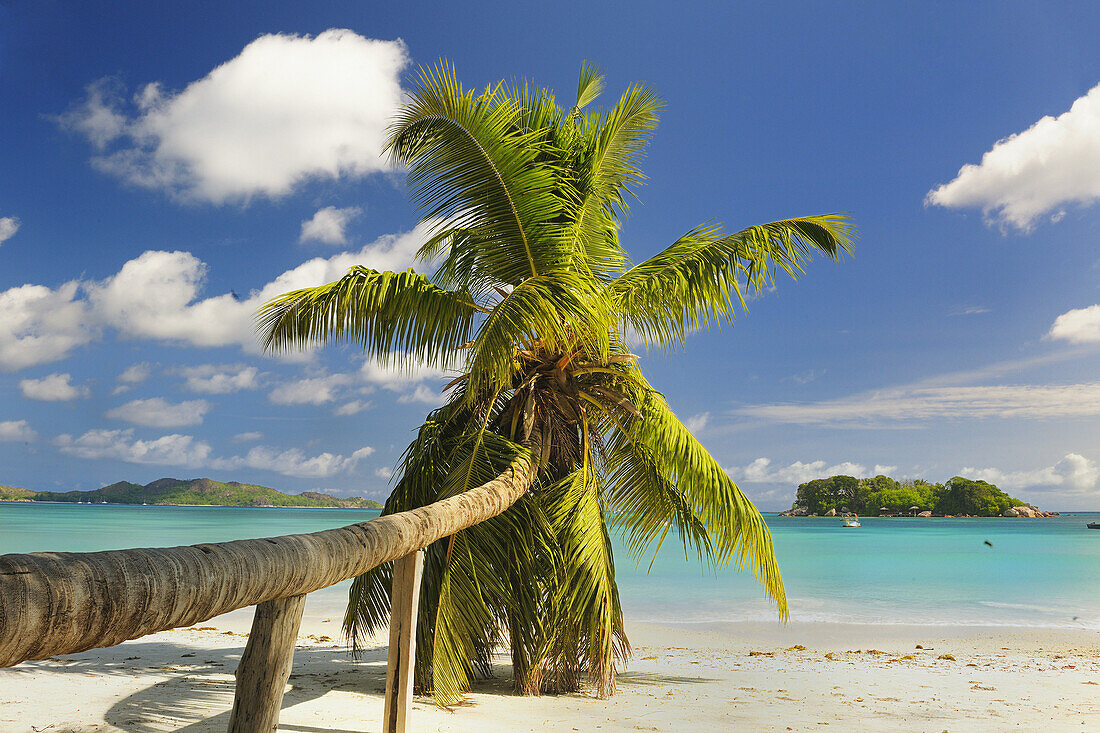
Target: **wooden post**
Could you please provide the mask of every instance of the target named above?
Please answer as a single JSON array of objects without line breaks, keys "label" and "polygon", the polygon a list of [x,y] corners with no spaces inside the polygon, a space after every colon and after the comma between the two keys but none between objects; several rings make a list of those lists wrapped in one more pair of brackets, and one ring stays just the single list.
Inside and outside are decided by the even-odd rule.
[{"label": "wooden post", "polygon": [[390,625],[383,733],[405,733],[413,691],[417,615],[424,555],[423,549],[394,561],[391,603]]},{"label": "wooden post", "polygon": [[304,609],[305,594],[258,603],[249,639],[236,672],[235,696],[228,729],[229,733],[268,733],[277,730],[284,689],[290,674],[294,649]]}]

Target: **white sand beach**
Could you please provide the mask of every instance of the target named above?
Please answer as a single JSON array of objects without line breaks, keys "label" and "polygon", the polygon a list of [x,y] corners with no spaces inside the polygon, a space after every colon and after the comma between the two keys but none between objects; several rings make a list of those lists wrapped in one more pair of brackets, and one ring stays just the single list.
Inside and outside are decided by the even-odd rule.
[{"label": "white sand beach", "polygon": [[[632,624],[635,657],[619,676],[619,695],[602,701],[583,694],[526,698],[510,695],[507,667],[502,666],[497,679],[477,685],[466,705],[446,711],[421,698],[413,705],[412,724],[416,731],[803,731],[828,729],[850,731],[1084,731],[1100,729],[1100,631],[792,624],[657,625]],[[233,693],[233,675],[250,623],[251,608],[194,627],[157,634],[117,646],[0,670],[0,730],[13,733],[225,731]],[[307,608],[279,729],[296,733],[345,733],[380,730],[385,669],[384,639],[357,662],[350,659],[340,634],[340,618]]]}]

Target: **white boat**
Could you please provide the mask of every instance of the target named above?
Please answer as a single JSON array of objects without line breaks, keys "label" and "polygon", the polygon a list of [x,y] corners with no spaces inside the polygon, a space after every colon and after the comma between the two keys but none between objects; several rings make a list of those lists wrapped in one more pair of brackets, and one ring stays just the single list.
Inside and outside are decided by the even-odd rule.
[{"label": "white boat", "polygon": [[857,516],[853,515],[843,517],[843,527],[860,527],[861,524]]}]

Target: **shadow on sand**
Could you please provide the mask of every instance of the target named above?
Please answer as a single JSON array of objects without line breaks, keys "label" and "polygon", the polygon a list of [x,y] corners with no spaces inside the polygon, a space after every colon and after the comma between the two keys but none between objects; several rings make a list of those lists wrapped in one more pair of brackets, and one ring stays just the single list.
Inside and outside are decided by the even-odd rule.
[{"label": "shadow on sand", "polygon": [[[119,700],[104,714],[105,722],[127,733],[160,733],[167,730],[202,733],[226,731],[234,694],[234,674],[244,647],[237,645],[214,649],[164,642],[143,643],[139,641],[116,647],[19,665],[19,672],[78,673],[99,676],[161,676],[165,679]],[[366,649],[357,660],[352,659],[346,647],[334,645],[329,647],[308,646],[295,649],[293,669],[283,701],[284,710],[316,699],[335,689],[363,695],[365,708],[380,707],[385,683],[387,649],[383,647]],[[626,671],[617,675],[622,689],[685,683],[700,684],[713,681],[702,677],[685,677]],[[497,664],[496,677],[478,682],[472,691],[477,694],[511,696],[511,667]],[[360,733],[346,728],[282,721],[279,729],[296,733]],[[567,696],[589,698],[584,693]]]}]

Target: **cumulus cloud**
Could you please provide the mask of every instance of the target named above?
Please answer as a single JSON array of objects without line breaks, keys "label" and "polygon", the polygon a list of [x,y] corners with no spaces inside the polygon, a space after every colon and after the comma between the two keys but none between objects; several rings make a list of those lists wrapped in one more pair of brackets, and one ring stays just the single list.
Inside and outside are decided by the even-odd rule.
[{"label": "cumulus cloud", "polygon": [[26,420],[19,420],[17,421],[0,421],[0,442],[28,442],[36,440],[38,436],[36,432],[31,428]]},{"label": "cumulus cloud", "polygon": [[443,395],[437,392],[424,385],[417,385],[413,390],[402,395],[396,400],[400,403],[412,403],[417,402],[432,405],[439,406],[443,404]]},{"label": "cumulus cloud", "polygon": [[704,412],[690,417],[683,423],[692,433],[697,433],[705,429],[710,417],[710,412]]},{"label": "cumulus cloud", "polygon": [[244,432],[234,435],[232,439],[235,442],[254,442],[260,440],[264,437],[262,432],[256,431],[252,431],[248,432]]},{"label": "cumulus cloud", "polygon": [[266,34],[249,43],[240,54],[178,92],[167,91],[158,83],[149,84],[127,101],[117,82],[101,81],[90,86],[84,102],[61,117],[62,124],[86,135],[100,153],[92,159],[95,167],[138,185],[167,190],[182,197],[218,203],[260,195],[275,198],[287,195],[302,180],[361,176],[388,169],[382,150],[387,123],[401,102],[400,76],[409,59],[403,42],[367,39],[349,30],[331,29],[314,37],[285,34]]},{"label": "cumulus cloud", "polygon": [[148,441],[135,438],[133,429],[115,430],[95,429],[75,438],[68,434],[59,435],[54,442],[62,452],[84,459],[111,459],[140,464],[171,465],[198,467],[204,466],[212,451],[211,445],[187,435],[172,434]]},{"label": "cumulus cloud", "polygon": [[152,375],[153,369],[153,365],[148,362],[140,362],[132,365],[126,369],[118,376],[117,380],[122,383],[129,384],[137,384],[145,381]]},{"label": "cumulus cloud", "polygon": [[109,418],[121,420],[142,426],[168,428],[201,424],[207,412],[211,409],[212,405],[204,400],[185,401],[178,403],[171,403],[161,398],[155,398],[134,400],[112,409],[105,414]]},{"label": "cumulus cloud", "polygon": [[78,298],[79,283],[73,281],[54,289],[39,285],[28,284],[0,291],[0,370],[13,371],[66,358],[74,348],[87,343],[96,337],[96,326],[89,317],[87,303]]},{"label": "cumulus cloud", "polygon": [[443,368],[425,365],[403,354],[396,354],[386,366],[372,360],[365,360],[359,371],[361,379],[369,385],[397,392],[404,392],[411,386],[427,380],[440,380],[448,375],[448,371]]},{"label": "cumulus cloud", "polygon": [[85,386],[72,384],[70,373],[55,373],[39,379],[25,379],[20,381],[19,385],[23,395],[29,399],[44,401],[69,401],[89,396],[89,389]]},{"label": "cumulus cloud", "polygon": [[302,221],[299,242],[315,241],[327,244],[339,245],[346,244],[345,228],[350,221],[361,213],[361,208],[355,207],[337,208],[333,206],[328,206],[317,211],[311,219]]},{"label": "cumulus cloud", "polygon": [[1100,198],[1100,84],[1073,103],[1070,110],[1056,117],[1045,116],[1026,130],[999,141],[982,157],[981,163],[963,165],[955,179],[927,193],[926,204],[957,208],[980,207],[989,222],[1011,225],[1023,231],[1029,230],[1042,215],[1053,212],[1052,221],[1060,220],[1065,212],[1060,207],[1069,204],[1090,204]]},{"label": "cumulus cloud", "polygon": [[990,385],[961,387],[951,386],[910,386],[859,394],[839,399],[802,403],[777,403],[747,406],[737,409],[736,413],[782,423],[833,425],[848,427],[896,422],[900,423],[936,419],[981,418],[1031,418],[1035,419],[1100,416],[1100,382],[1064,385]]},{"label": "cumulus cloud", "polygon": [[25,285],[0,292],[0,370],[11,371],[66,358],[72,350],[97,338],[107,328],[124,337],[203,347],[238,346],[250,353],[260,353],[260,345],[253,329],[254,312],[267,301],[290,290],[318,285],[341,278],[352,265],[359,264],[381,270],[403,270],[412,264],[418,247],[426,240],[428,228],[424,224],[409,232],[384,236],[357,250],[308,260],[240,298],[234,292],[201,297],[208,270],[206,264],[188,252],[148,251],[124,264],[117,273],[102,280],[73,281],[54,289],[39,285]]},{"label": "cumulus cloud", "polygon": [[321,377],[305,378],[281,384],[275,387],[269,394],[269,399],[273,404],[288,405],[297,405],[304,404],[319,405],[335,401],[340,390],[353,382],[352,377],[345,374],[334,374]]},{"label": "cumulus cloud", "polygon": [[362,400],[356,399],[344,403],[334,410],[333,414],[337,416],[350,416],[373,408],[373,403],[368,400]]},{"label": "cumulus cloud", "polygon": [[1100,304],[1084,308],[1071,310],[1057,317],[1049,333],[1050,338],[1070,341],[1072,343],[1095,343],[1100,342]]},{"label": "cumulus cloud", "polygon": [[256,367],[241,364],[221,365],[207,364],[177,369],[177,373],[184,377],[186,389],[193,392],[207,394],[228,394],[259,387],[258,381],[259,371]]},{"label": "cumulus cloud", "polygon": [[881,475],[893,475],[898,469],[898,465],[888,465],[876,464],[873,469],[873,472],[876,476]]},{"label": "cumulus cloud", "polygon": [[1005,472],[995,468],[984,468],[966,467],[961,470],[960,475],[997,484],[1003,488],[1016,489],[1039,487],[1064,487],[1078,491],[1086,491],[1096,488],[1100,480],[1100,466],[1095,462],[1077,453],[1068,453],[1057,463],[1052,466],[1037,469]]},{"label": "cumulus cloud", "polygon": [[244,456],[237,456],[227,459],[215,459],[211,465],[215,468],[230,470],[242,467],[272,471],[285,475],[306,478],[323,478],[351,471],[360,461],[373,453],[374,449],[368,446],[358,449],[348,456],[326,452],[311,457],[306,455],[299,449],[280,450],[266,446],[255,446]]},{"label": "cumulus cloud", "polygon": [[19,219],[15,217],[0,217],[0,245],[15,235],[20,227],[21,223]]},{"label": "cumulus cloud", "polygon": [[749,483],[776,483],[799,484],[813,479],[837,475],[848,475],[862,478],[868,474],[864,465],[847,461],[831,465],[823,460],[809,462],[795,461],[786,466],[773,466],[771,460],[761,456],[746,466],[727,468],[727,472],[733,480]]}]

